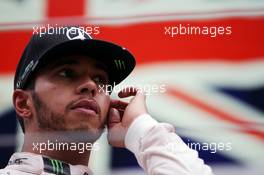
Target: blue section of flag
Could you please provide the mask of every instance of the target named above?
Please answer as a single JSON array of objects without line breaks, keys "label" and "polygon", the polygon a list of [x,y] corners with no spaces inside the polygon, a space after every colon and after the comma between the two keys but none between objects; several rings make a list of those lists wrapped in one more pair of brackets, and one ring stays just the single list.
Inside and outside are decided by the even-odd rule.
[{"label": "blue section of flag", "polygon": [[111,154],[111,167],[114,168],[120,168],[135,167],[139,167],[139,166],[135,157],[131,152],[126,149],[120,148],[116,148],[112,147]]},{"label": "blue section of flag", "polygon": [[259,86],[259,87],[243,89],[227,87],[221,87],[215,88],[218,90],[223,93],[231,96],[243,102],[260,111],[264,112],[264,86]]},{"label": "blue section of flag", "polygon": [[[15,144],[8,146],[0,146],[0,153],[1,157],[0,162],[0,169],[5,167],[7,165],[8,161],[11,156],[15,151],[16,145],[15,146],[16,140],[16,127],[17,129],[16,115],[14,110],[10,110],[0,115],[0,137],[3,136],[9,135],[8,142],[11,143],[11,142]],[[3,138],[5,139],[0,139],[2,144],[0,145],[4,144],[6,137]]]}]

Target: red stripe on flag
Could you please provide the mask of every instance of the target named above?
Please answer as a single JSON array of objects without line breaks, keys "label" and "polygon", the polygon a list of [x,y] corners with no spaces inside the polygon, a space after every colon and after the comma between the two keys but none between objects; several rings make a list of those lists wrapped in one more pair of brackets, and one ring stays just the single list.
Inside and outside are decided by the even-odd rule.
[{"label": "red stripe on flag", "polygon": [[168,88],[167,91],[168,95],[172,96],[196,107],[197,108],[202,110],[212,115],[210,115],[210,116],[235,125],[235,126],[239,126],[241,132],[251,135],[263,141],[264,141],[264,132],[260,130],[258,130],[254,127],[259,124],[254,122],[253,122],[242,119],[238,116],[235,116],[219,109],[196,98],[191,96],[186,93],[175,88]]},{"label": "red stripe on flag", "polygon": [[[217,19],[190,21],[192,20],[186,21],[155,22],[143,24],[138,24],[119,27],[102,27],[101,30],[100,38],[108,39],[121,44],[130,49],[137,57],[137,61],[144,63],[164,61],[213,61],[211,60],[219,61],[223,60],[227,61],[236,62],[248,60],[248,58],[263,57],[258,59],[263,59],[264,53],[263,45],[264,37],[263,30],[264,32],[264,17],[256,17],[254,18],[239,18]],[[170,37],[164,34],[165,32],[164,27],[179,25],[180,23],[183,25],[198,26],[202,27],[205,26],[232,26],[232,34],[229,35],[212,38],[208,36],[198,35],[189,35]]]},{"label": "red stripe on flag", "polygon": [[[191,21],[183,21],[157,22],[126,25],[110,26],[100,26],[100,33],[94,37],[115,42],[124,46],[134,53],[139,64],[144,63],[171,61],[175,61],[179,62],[184,61],[194,61],[198,62],[205,61],[223,61],[231,63],[238,63],[242,61],[263,60],[264,54],[263,44],[264,38],[263,30],[264,32],[264,17],[258,18],[237,18]],[[0,73],[14,72],[18,60],[33,30],[33,29],[26,31],[1,31],[0,34],[1,42],[6,44],[1,49],[1,58],[7,58],[0,65]],[[225,26],[229,25],[233,27],[232,35],[213,38],[199,35],[195,36],[184,36],[172,38],[164,35],[164,27],[166,26],[180,24],[186,24],[202,26],[204,25],[211,26]]]},{"label": "red stripe on flag", "polygon": [[1,42],[4,43],[1,48],[0,57],[1,57],[0,72],[1,73],[7,73],[14,72],[16,68],[16,66],[28,41],[31,36],[33,31],[9,31],[7,32],[0,32],[0,34]]},{"label": "red stripe on flag", "polygon": [[82,16],[84,15],[85,7],[85,0],[73,0],[75,1],[69,0],[47,0],[47,16],[50,17],[65,17],[78,16]]}]

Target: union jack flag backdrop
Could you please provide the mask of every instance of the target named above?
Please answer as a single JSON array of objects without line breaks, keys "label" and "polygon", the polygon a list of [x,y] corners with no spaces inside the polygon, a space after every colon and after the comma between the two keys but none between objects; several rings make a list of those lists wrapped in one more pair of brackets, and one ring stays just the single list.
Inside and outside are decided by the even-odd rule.
[{"label": "union jack flag backdrop", "polygon": [[[196,144],[207,145],[202,149],[196,148],[205,162],[211,165],[216,175],[231,175],[235,174],[246,175],[264,175],[264,44],[264,0],[238,0],[234,1],[220,0],[209,1],[205,0],[76,0],[1,0],[0,5],[0,36],[1,40],[0,65],[0,147],[1,167],[5,166],[11,154],[18,149],[23,137],[16,124],[15,113],[12,107],[13,75],[19,58],[33,31],[33,26],[77,24],[84,26],[99,27],[97,31],[91,31],[95,38],[108,40],[122,45],[130,50],[137,58],[137,67],[133,74],[122,84],[143,85],[165,85],[165,92],[151,93],[146,100],[151,115],[159,121],[171,123],[177,128],[177,132],[188,145]],[[123,149],[114,149],[108,146],[104,135],[99,141],[101,150],[93,152],[89,165],[96,175],[111,174],[144,174],[137,164],[134,156],[129,152]],[[192,27],[196,27],[196,33],[187,33]],[[212,34],[214,28],[218,28],[218,34]],[[218,149],[214,150],[213,144],[218,145]],[[198,32],[198,28],[204,30]]]}]

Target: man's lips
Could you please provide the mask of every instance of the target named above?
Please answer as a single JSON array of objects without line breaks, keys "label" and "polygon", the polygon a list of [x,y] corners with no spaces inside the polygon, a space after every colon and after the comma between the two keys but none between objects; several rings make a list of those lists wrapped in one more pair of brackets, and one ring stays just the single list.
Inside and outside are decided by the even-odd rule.
[{"label": "man's lips", "polygon": [[98,114],[99,111],[98,106],[96,102],[96,101],[88,99],[84,99],[80,100],[73,104],[74,105],[70,108],[73,110],[77,110],[76,109],[89,113],[89,110],[91,113],[91,110],[95,112],[95,114]]}]

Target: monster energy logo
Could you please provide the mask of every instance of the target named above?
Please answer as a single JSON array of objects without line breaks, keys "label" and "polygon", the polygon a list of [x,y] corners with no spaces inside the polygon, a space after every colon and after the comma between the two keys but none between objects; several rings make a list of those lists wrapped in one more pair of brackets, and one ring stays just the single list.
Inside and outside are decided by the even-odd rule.
[{"label": "monster energy logo", "polygon": [[125,69],[125,64],[123,60],[114,60],[115,62],[116,67],[119,69]]},{"label": "monster energy logo", "polygon": [[51,162],[53,167],[53,171],[57,173],[55,174],[61,174],[59,173],[63,174],[63,169],[62,162],[61,162],[57,160],[51,159]]},{"label": "monster energy logo", "polygon": [[70,169],[69,165],[65,163],[58,160],[46,158],[47,157],[43,157],[44,167],[44,171],[47,172],[52,173],[58,175],[70,175]]}]

